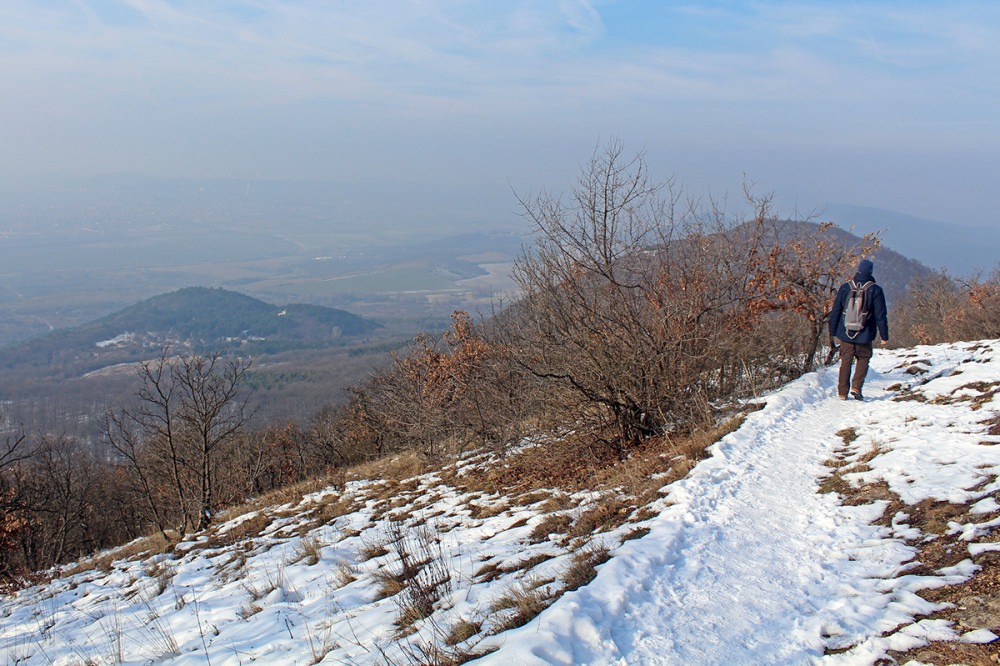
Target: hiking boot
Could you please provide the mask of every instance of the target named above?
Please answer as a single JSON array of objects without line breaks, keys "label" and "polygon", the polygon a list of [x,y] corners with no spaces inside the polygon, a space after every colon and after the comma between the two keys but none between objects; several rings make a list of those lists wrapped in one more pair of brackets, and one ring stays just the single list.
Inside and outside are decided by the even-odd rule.
[{"label": "hiking boot", "polygon": [[840,394],[839,397],[842,400],[847,400],[849,396],[846,394]]},{"label": "hiking boot", "polygon": [[863,396],[860,390],[851,390],[850,395],[850,396],[856,400],[861,401],[863,400]]}]

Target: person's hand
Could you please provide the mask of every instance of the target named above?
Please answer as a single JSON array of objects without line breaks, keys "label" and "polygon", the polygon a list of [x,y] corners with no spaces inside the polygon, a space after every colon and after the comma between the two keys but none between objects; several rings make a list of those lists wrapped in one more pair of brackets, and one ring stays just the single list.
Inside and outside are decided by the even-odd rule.
[{"label": "person's hand", "polygon": [[881,345],[884,347],[888,346],[889,342],[889,340],[888,339],[885,339],[881,340]]}]

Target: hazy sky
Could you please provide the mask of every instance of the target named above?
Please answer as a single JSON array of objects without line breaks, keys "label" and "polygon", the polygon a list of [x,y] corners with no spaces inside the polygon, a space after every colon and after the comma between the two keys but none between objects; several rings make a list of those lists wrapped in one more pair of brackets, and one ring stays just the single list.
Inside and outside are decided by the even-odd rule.
[{"label": "hazy sky", "polygon": [[385,182],[384,197],[418,187],[504,212],[514,209],[510,189],[564,188],[599,141],[617,134],[629,149],[645,149],[654,173],[718,195],[738,189],[744,173],[777,196],[785,209],[839,202],[882,207],[947,221],[1000,226],[995,204],[1000,162],[1000,2],[729,2],[356,0],[3,0],[0,15],[0,178],[118,173],[178,176],[334,180],[364,186]]}]

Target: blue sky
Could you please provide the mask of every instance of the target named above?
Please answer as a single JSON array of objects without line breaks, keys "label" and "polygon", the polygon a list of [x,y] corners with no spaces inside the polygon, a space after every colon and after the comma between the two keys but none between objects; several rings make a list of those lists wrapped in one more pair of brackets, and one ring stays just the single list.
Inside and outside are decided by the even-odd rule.
[{"label": "blue sky", "polygon": [[504,215],[514,208],[510,189],[565,189],[599,140],[617,134],[629,149],[645,150],[654,174],[718,196],[738,190],[744,173],[764,191],[773,191],[785,212],[838,202],[881,207],[948,221],[1000,227],[993,196],[1000,161],[1000,4],[980,2],[742,2],[528,1],[492,2],[417,0],[342,2],[327,0],[4,0],[0,15],[0,178],[22,182],[54,175],[133,173],[161,176],[336,180],[386,197],[420,187]]}]

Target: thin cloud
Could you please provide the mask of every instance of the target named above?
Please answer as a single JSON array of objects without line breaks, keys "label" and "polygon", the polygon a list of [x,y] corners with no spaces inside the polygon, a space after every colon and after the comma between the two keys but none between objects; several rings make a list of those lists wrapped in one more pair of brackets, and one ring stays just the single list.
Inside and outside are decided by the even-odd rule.
[{"label": "thin cloud", "polygon": [[[350,136],[357,147],[385,141],[426,153],[434,145],[476,142],[482,161],[521,143],[538,147],[573,136],[586,149],[598,134],[626,131],[643,143],[702,142],[716,146],[816,145],[1000,146],[998,94],[992,85],[1000,73],[1000,9],[980,3],[798,2],[672,4],[560,0],[489,3],[446,0],[374,0],[367,2],[228,0],[64,0],[41,4],[31,0],[5,0],[0,33],[0,117],[10,145],[0,170],[70,165],[81,170],[97,160],[121,170],[157,169],[178,172],[211,164],[222,175],[259,159],[259,170],[274,175],[331,172],[327,160],[299,160],[291,147],[309,146],[314,155],[335,155]],[[420,154],[396,161],[419,164]]]}]

